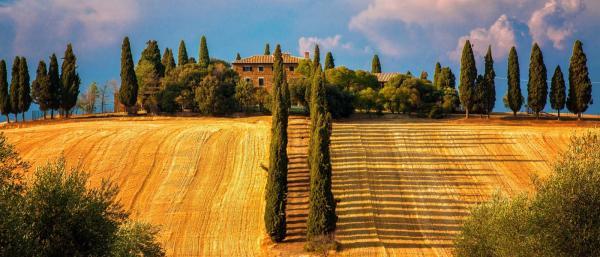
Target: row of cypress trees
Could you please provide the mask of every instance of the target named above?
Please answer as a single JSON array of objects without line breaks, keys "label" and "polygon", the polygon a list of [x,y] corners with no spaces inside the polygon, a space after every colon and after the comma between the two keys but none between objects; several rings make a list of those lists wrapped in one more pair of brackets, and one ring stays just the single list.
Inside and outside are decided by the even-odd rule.
[{"label": "row of cypress trees", "polygon": [[54,110],[58,110],[68,118],[70,112],[75,105],[79,94],[80,78],[77,72],[77,59],[73,52],[72,45],[68,43],[63,61],[61,71],[59,76],[59,71],[57,58],[54,53],[50,58],[50,65],[48,70],[45,62],[41,60],[37,67],[35,80],[30,84],[30,77],[26,58],[17,56],[13,62],[11,77],[10,88],[9,88],[7,76],[7,66],[5,60],[0,60],[0,113],[6,116],[8,122],[10,122],[9,114],[14,114],[16,122],[18,119],[18,113],[22,114],[22,120],[25,121],[25,114],[29,109],[32,103],[36,103],[40,110],[44,112],[44,119],[48,110],[51,112],[51,118],[54,118]]},{"label": "row of cypress trees", "polygon": [[[121,80],[121,87],[119,90],[119,101],[126,107],[127,111],[131,114],[135,111],[133,107],[137,105],[139,82],[136,76],[133,58],[131,51],[131,47],[129,38],[125,37],[122,44],[121,59],[121,70],[120,74]],[[186,46],[183,40],[180,41],[178,52],[178,60],[176,64],[172,49],[166,48],[162,58],[156,41],[152,40],[147,42],[147,46],[143,51],[140,59],[138,65],[145,61],[151,63],[157,72],[159,77],[163,77],[176,67],[196,62],[195,58],[188,58]],[[202,36],[200,42],[200,46],[198,64],[205,68],[209,68],[210,60],[206,37]]]},{"label": "row of cypress trees", "polygon": [[[543,54],[538,44],[534,43],[531,54],[529,68],[529,77],[527,85],[527,107],[539,118],[540,112],[544,110],[549,96],[552,109],[558,110],[558,116],[560,120],[560,111],[566,106],[569,111],[576,114],[579,120],[592,102],[592,86],[587,65],[587,57],[583,50],[583,44],[578,39],[574,45],[569,67],[569,87],[567,96],[564,75],[559,64],[555,69],[550,84],[550,92],[548,92],[547,69],[544,61]],[[489,47],[485,59],[485,75],[478,77],[472,47],[468,39],[464,46],[461,60],[460,89],[460,100],[466,113],[467,119],[472,110],[483,107],[483,111],[489,114],[493,108],[495,99],[495,87],[494,83],[495,73],[493,69],[493,61]],[[524,98],[521,92],[520,68],[516,48],[512,47],[509,53],[508,62],[508,89],[504,99],[505,105],[512,110],[514,117],[522,107]]]}]

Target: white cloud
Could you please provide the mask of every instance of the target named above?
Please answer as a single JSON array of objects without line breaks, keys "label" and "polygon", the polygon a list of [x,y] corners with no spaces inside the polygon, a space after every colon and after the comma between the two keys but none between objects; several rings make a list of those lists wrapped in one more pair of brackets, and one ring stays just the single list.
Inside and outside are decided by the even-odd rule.
[{"label": "white cloud", "polygon": [[477,28],[472,30],[469,35],[465,36],[459,38],[457,47],[454,51],[449,53],[449,57],[455,60],[459,60],[462,53],[462,50],[466,40],[469,40],[473,46],[473,50],[476,55],[481,56],[485,55],[489,46],[491,45],[493,55],[498,58],[506,56],[510,48],[516,45],[515,34],[512,24],[506,15],[501,15],[489,29],[483,28]]},{"label": "white cloud", "polygon": [[14,52],[18,53],[28,53],[41,51],[40,48],[54,48],[59,46],[64,47],[65,41],[72,41],[76,49],[87,48],[93,48],[106,45],[120,40],[124,30],[139,17],[138,4],[135,0],[49,0],[45,1],[33,0],[20,0],[0,7],[0,16],[13,24],[14,34],[14,39],[12,43]]},{"label": "white cloud", "polygon": [[544,7],[534,11],[531,16],[528,23],[533,40],[538,42],[541,44],[548,40],[552,42],[554,47],[558,49],[564,49],[564,41],[574,33],[574,25],[571,20],[580,13],[584,11],[584,5],[583,0],[551,0],[544,4]]},{"label": "white cloud", "polygon": [[318,44],[321,51],[331,51],[335,49],[342,49],[349,50],[353,48],[352,44],[347,42],[346,43],[342,42],[342,35],[336,35],[329,37],[322,38],[314,37],[303,37],[299,38],[298,42],[299,46],[299,52],[302,56],[306,52],[312,52],[316,44]]}]

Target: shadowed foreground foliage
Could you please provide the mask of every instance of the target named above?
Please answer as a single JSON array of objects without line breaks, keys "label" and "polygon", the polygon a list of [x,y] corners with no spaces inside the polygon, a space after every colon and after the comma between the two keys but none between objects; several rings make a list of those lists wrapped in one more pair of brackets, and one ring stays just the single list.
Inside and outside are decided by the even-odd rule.
[{"label": "shadowed foreground foliage", "polygon": [[7,143],[4,135],[0,134],[0,213],[2,217],[0,221],[0,256],[164,256],[164,252],[156,240],[157,229],[145,224],[127,221],[128,215],[116,199],[119,189],[109,181],[103,181],[99,187],[89,189],[89,175],[79,167],[67,168],[64,158],[37,168],[32,184],[25,184],[21,177],[29,166],[20,159],[13,146]]},{"label": "shadowed foreground foliage", "polygon": [[600,132],[590,132],[583,136],[573,138],[569,149],[555,166],[554,173],[546,180],[536,185],[537,193],[531,197],[521,195],[511,200],[497,195],[492,200],[473,209],[471,217],[466,221],[456,242],[456,256],[600,256],[600,196]]}]

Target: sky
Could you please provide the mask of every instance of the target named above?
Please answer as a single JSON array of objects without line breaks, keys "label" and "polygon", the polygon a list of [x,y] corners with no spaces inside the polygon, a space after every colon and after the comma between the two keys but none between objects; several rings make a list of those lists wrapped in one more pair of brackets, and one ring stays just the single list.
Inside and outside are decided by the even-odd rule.
[{"label": "sky", "polygon": [[[497,94],[496,111],[505,111],[501,98],[506,93],[506,72],[508,50],[514,45],[518,50],[522,79],[522,88],[525,93],[529,58],[533,41],[541,45],[550,79],[556,66],[560,65],[566,75],[574,40],[579,39],[583,42],[592,81],[600,81],[600,50],[597,46],[600,41],[600,0],[332,0],[325,1],[305,0],[222,0],[218,1],[164,0],[0,0],[0,58],[11,64],[15,55],[27,57],[32,79],[39,60],[47,60],[53,52],[62,57],[67,43],[72,43],[78,59],[78,70],[82,79],[82,91],[92,82],[103,84],[112,79],[119,81],[120,51],[123,37],[130,36],[134,58],[138,59],[148,40],[157,40],[162,51],[166,47],[177,49],[180,40],[185,40],[189,55],[197,58],[200,38],[204,34],[207,38],[211,57],[232,61],[238,51],[243,57],[262,53],[265,43],[281,44],[283,50],[302,57],[304,51],[311,51],[315,43],[319,43],[322,54],[332,51],[337,66],[369,70],[373,54],[379,54],[384,72],[411,72],[416,75],[425,70],[432,76],[435,63],[439,61],[444,66],[450,66],[458,77],[460,52],[467,38],[473,43],[479,72],[483,72],[483,56],[487,47],[491,45],[495,61]],[[588,113],[600,114],[600,82],[593,86],[594,103]]]}]

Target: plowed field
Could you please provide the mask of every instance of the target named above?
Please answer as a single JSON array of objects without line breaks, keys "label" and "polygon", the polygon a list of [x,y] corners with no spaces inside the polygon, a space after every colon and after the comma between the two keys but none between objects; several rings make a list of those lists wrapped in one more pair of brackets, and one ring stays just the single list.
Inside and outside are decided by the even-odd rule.
[{"label": "plowed field", "polygon": [[[301,255],[304,240],[308,190],[308,173],[305,162],[308,124],[304,118],[290,119],[288,230],[288,240],[275,247],[265,247],[263,216],[266,173],[259,165],[267,163],[270,117],[228,119],[222,118],[164,118],[110,118],[41,124],[3,130],[25,159],[36,166],[64,154],[70,164],[81,163],[92,176],[92,184],[109,177],[121,186],[120,200],[135,218],[161,226],[161,239],[169,256],[244,256]],[[497,190],[510,194],[532,190],[531,175],[546,176],[558,154],[565,149],[576,126],[571,123],[512,121],[475,121],[449,120],[439,121],[404,119],[369,119],[338,122],[334,124],[332,139],[333,185],[335,197],[339,199],[337,211],[339,218],[336,237],[343,247],[335,256],[450,256],[453,238],[471,206],[488,198]]]}]

